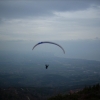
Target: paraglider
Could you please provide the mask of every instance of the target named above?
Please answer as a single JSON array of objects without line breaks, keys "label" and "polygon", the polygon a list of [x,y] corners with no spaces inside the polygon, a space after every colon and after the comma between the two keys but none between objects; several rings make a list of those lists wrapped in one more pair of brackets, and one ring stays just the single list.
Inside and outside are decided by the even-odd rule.
[{"label": "paraglider", "polygon": [[64,54],[65,54],[65,50],[58,44],[53,42],[46,41],[42,41],[44,42],[40,42],[35,45],[32,49],[32,50],[37,46],[41,44],[47,43],[56,45],[62,49]]},{"label": "paraglider", "polygon": [[[47,43],[56,45],[56,46],[60,47],[63,51],[64,55],[65,53],[65,49],[64,51],[63,47],[56,43],[48,41],[44,41],[37,43],[32,49],[32,50],[37,46],[41,44]],[[46,64],[45,66],[46,68],[47,69],[49,65]]]}]

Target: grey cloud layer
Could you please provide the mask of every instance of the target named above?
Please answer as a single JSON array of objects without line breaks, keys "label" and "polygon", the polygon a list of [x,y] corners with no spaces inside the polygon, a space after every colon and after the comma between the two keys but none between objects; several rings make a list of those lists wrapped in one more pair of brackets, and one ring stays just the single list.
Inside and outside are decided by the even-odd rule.
[{"label": "grey cloud layer", "polygon": [[93,5],[100,5],[100,0],[86,0],[88,1],[80,0],[49,0],[51,1],[47,0],[49,1],[43,0],[37,0],[32,1],[0,1],[0,18],[17,18],[31,16],[41,16],[45,15],[49,16],[52,15],[52,11],[72,11],[86,9],[90,6]]},{"label": "grey cloud layer", "polygon": [[46,0],[39,1],[33,0],[35,1],[0,1],[0,40],[38,40],[49,40],[47,39],[54,40],[63,40],[88,39],[92,39],[96,38],[100,39],[100,0],[89,0],[85,1],[81,0],[57,0],[46,1]]}]

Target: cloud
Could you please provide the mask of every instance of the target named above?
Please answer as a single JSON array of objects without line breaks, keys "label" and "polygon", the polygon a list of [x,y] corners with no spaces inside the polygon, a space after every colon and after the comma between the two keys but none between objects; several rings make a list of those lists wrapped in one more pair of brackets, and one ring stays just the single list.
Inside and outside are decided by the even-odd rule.
[{"label": "cloud", "polygon": [[7,1],[0,1],[0,17],[3,18],[25,18],[31,16],[35,17],[42,16],[50,16],[52,15],[52,11],[62,12],[67,11],[73,11],[84,10],[88,8],[92,5],[100,5],[100,1],[98,0],[89,0],[85,1],[81,0],[69,0],[71,1],[67,0],[50,0],[52,1],[46,0],[35,0],[31,1],[33,0],[27,1],[28,0],[24,1],[23,0],[21,1],[9,0]]},{"label": "cloud", "polygon": [[95,7],[91,6],[91,7],[85,10],[72,11],[60,12],[55,11],[54,14],[60,17],[71,19],[73,18],[74,19],[91,19],[96,18],[94,19],[99,18],[100,18],[100,6]]},{"label": "cloud", "polygon": [[[94,37],[96,37],[100,38],[100,15],[100,6],[98,6],[88,2],[89,7],[84,5],[88,4],[85,2],[83,3],[84,7],[83,8],[79,5],[76,10],[73,7],[68,9],[64,6],[65,4],[65,2],[55,2],[54,1],[54,5],[53,2],[40,2],[42,3],[41,5],[39,1],[37,2],[28,2],[24,3],[20,2],[17,2],[17,4],[13,2],[8,2],[8,4],[4,2],[2,2],[3,5],[7,5],[6,10],[5,9],[1,11],[2,17],[1,15],[0,28],[0,40],[65,40],[90,39],[97,39]],[[14,14],[16,15],[19,14],[18,16],[25,16],[23,17],[15,17]],[[29,11],[29,8],[27,7],[30,7],[30,12],[31,10],[33,14],[31,15]],[[72,7],[73,3],[71,2],[66,2],[68,4],[71,4]],[[78,2],[78,4],[74,3],[76,4],[75,7],[79,4],[82,4],[82,2]],[[60,4],[61,3],[61,7],[59,9]],[[3,7],[4,6],[0,6],[2,9]],[[36,7],[35,3],[36,4],[38,5]],[[53,6],[53,8],[50,7]],[[5,12],[9,11],[8,12],[8,13]],[[8,15],[10,17],[7,17]],[[92,4],[91,6],[89,5]],[[33,7],[34,4],[35,6]],[[42,13],[40,12],[43,11]],[[19,3],[19,7],[18,5]],[[58,7],[57,5],[58,3]],[[10,6],[11,4],[11,8]],[[4,15],[3,13],[4,11]],[[44,7],[45,6],[47,7]],[[13,8],[15,9],[12,9]],[[7,13],[7,16],[6,15]]]}]

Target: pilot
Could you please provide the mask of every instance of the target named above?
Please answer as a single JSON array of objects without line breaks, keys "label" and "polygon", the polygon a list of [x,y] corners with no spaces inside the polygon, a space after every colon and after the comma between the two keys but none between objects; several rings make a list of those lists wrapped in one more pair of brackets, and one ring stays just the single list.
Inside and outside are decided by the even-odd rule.
[{"label": "pilot", "polygon": [[49,65],[44,65],[46,66],[46,70],[47,69]]}]

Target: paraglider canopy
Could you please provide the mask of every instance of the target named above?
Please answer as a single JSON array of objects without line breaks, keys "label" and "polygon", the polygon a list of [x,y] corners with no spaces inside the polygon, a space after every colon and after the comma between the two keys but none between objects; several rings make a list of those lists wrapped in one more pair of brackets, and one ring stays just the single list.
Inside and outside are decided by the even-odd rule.
[{"label": "paraglider canopy", "polygon": [[62,48],[63,47],[58,44],[53,42],[46,41],[42,41],[44,42],[40,42],[35,45],[32,49],[32,50],[37,46],[44,43],[47,43],[56,45],[62,49],[65,55],[65,50]]}]

